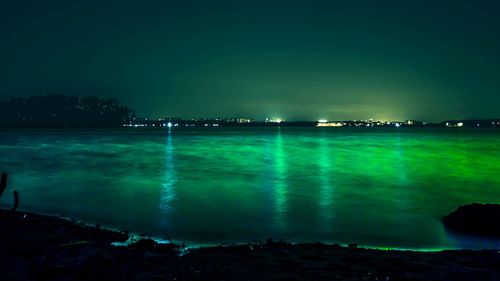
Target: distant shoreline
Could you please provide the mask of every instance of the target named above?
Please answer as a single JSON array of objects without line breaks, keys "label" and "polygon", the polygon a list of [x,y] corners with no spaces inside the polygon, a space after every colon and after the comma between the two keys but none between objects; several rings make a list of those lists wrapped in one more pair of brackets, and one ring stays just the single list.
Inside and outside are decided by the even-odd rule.
[{"label": "distant shoreline", "polygon": [[439,122],[426,122],[413,120],[399,121],[348,120],[342,121],[329,121],[325,120],[313,121],[252,121],[244,122],[232,121],[225,119],[204,119],[194,120],[172,119],[159,119],[138,118],[119,124],[115,124],[111,125],[96,123],[81,125],[59,124],[42,123],[38,124],[25,124],[21,125],[17,124],[0,123],[0,129],[91,129],[128,128],[163,128],[167,129],[192,128],[252,128],[275,127],[310,127],[335,129],[344,128],[393,128],[397,129],[408,128],[437,128],[460,129],[466,128],[483,129],[483,128],[500,129],[500,118],[492,119],[468,120],[447,120]]},{"label": "distant shoreline", "polygon": [[[220,126],[216,127],[206,126],[182,126],[170,128],[173,131],[177,130],[196,129],[216,130],[221,129],[234,129],[232,128],[241,129],[264,128],[307,128],[323,130],[343,130],[347,129],[360,130],[362,129],[379,130],[383,129],[400,130],[443,129],[452,131],[469,130],[498,130],[500,127],[464,127],[460,128],[454,127],[430,126],[401,127],[397,128],[388,126],[382,127],[365,127],[361,126],[357,127],[352,126],[336,127],[323,127],[311,126],[289,125],[281,126],[274,125],[268,126],[258,125],[254,126],[249,125],[245,126]],[[125,127],[123,126],[114,126],[112,127],[0,127],[0,130],[22,130],[24,129],[35,130],[103,130],[107,129],[128,130],[155,129],[160,130],[170,130],[166,127],[156,126],[136,126],[138,127],[130,126]]]}]

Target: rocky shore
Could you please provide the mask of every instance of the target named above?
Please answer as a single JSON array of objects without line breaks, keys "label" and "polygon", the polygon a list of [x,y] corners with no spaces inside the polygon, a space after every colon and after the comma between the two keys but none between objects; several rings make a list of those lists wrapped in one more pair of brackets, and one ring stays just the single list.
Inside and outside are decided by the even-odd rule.
[{"label": "rocky shore", "polygon": [[269,241],[259,244],[211,247],[183,250],[177,244],[158,244],[152,240],[145,238],[124,246],[112,246],[111,242],[126,242],[129,238],[128,233],[106,230],[98,226],[89,226],[72,222],[61,218],[22,212],[0,210],[0,280],[219,280],[500,280],[500,252],[495,250],[475,251],[451,251],[429,252],[375,250],[335,245],[315,244],[293,244]]},{"label": "rocky shore", "polygon": [[443,223],[448,229],[459,233],[484,236],[493,237],[500,237],[500,204],[486,204],[475,203],[461,206],[454,211],[443,218]]}]

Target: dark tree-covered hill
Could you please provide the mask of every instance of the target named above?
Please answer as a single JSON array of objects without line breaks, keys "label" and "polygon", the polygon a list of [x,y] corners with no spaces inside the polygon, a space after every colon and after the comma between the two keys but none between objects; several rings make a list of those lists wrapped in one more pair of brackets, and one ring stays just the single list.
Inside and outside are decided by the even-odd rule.
[{"label": "dark tree-covered hill", "polygon": [[88,97],[84,97],[68,96],[60,94],[49,94],[42,96],[34,96],[26,98],[16,97],[0,100],[0,127],[110,127],[119,126],[134,117],[135,114],[133,110],[125,106],[121,105],[117,99],[104,99],[92,96]]}]

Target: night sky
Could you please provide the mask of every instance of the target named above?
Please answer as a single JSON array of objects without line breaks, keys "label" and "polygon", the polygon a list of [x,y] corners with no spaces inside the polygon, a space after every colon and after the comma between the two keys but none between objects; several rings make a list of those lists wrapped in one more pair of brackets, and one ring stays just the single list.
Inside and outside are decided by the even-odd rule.
[{"label": "night sky", "polygon": [[457,118],[491,118],[500,116],[500,1],[311,1],[307,0],[189,1],[109,1],[97,0],[75,1],[40,1],[6,0],[0,2],[0,97],[38,95],[53,92],[75,95],[92,95],[117,98],[137,111],[138,115],[154,117],[174,116],[185,117],[232,117],[243,116],[260,119],[276,117],[288,120],[325,119],[416,119],[432,121]]}]

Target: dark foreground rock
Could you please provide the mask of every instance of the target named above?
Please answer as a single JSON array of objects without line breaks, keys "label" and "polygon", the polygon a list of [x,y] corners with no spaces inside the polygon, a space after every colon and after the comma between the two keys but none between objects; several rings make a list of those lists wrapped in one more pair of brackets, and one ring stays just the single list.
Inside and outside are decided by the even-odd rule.
[{"label": "dark foreground rock", "polygon": [[462,206],[443,218],[443,222],[445,227],[453,231],[461,233],[495,237],[500,237],[500,204],[483,204],[475,203]]},{"label": "dark foreground rock", "polygon": [[427,280],[500,280],[500,254],[496,251],[450,251],[434,252],[388,251],[320,244],[291,244],[269,240],[267,243],[224,247],[209,247],[190,250],[180,257],[178,247],[172,244],[160,245],[149,239],[145,239],[126,247],[114,247],[109,244],[113,241],[124,241],[128,239],[127,233],[107,231],[99,227],[91,227],[80,225],[58,218],[26,213],[0,211],[0,280],[186,280]]}]

